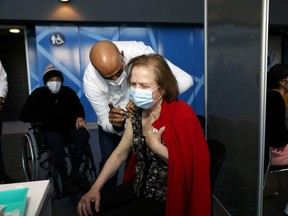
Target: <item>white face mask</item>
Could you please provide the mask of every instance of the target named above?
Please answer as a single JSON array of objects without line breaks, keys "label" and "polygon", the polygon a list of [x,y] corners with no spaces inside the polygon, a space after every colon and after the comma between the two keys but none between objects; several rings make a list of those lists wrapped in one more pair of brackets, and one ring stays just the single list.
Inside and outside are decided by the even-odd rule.
[{"label": "white face mask", "polygon": [[106,78],[106,81],[110,84],[114,86],[120,86],[123,82],[126,77],[126,73],[127,75],[126,71],[123,71],[121,75],[119,76],[117,80],[107,80]]},{"label": "white face mask", "polygon": [[62,83],[63,82],[57,81],[49,81],[48,83],[47,81],[47,86],[52,93],[56,94],[60,91]]}]

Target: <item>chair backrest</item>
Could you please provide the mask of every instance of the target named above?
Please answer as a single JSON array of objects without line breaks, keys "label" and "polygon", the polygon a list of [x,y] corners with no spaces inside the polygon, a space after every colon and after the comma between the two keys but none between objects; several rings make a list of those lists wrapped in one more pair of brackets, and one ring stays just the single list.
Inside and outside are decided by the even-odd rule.
[{"label": "chair backrest", "polygon": [[273,165],[271,164],[272,156],[272,147],[269,147],[268,152],[268,162],[267,160],[265,167],[264,165],[265,169],[265,173],[263,187],[264,188],[265,186],[268,174],[280,172],[283,172],[288,171],[288,164],[286,165]]},{"label": "chair backrest", "polygon": [[197,115],[197,117],[201,126],[204,132],[205,128],[205,122],[206,120],[204,116],[202,115]]},{"label": "chair backrest", "polygon": [[207,142],[210,154],[210,175],[211,187],[212,193],[214,188],[214,187],[218,174],[223,163],[225,158],[226,153],[226,149],[223,143],[219,142],[220,141],[209,139],[211,140],[207,140]]}]

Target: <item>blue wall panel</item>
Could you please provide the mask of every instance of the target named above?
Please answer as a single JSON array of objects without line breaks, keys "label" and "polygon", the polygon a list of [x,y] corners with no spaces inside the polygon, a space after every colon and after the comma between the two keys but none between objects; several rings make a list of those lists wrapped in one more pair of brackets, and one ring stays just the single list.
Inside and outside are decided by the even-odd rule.
[{"label": "blue wall panel", "polygon": [[178,97],[182,99],[192,106],[198,114],[204,114],[204,48],[203,29],[195,28],[165,27],[167,28],[158,28],[158,37],[159,41],[158,48],[158,52],[162,55],[187,72],[193,77],[194,81],[194,86],[190,89]]},{"label": "blue wall panel", "polygon": [[[30,90],[34,90],[35,88],[43,85],[42,74],[47,64],[52,63],[62,71],[65,79],[64,84],[70,87],[76,91],[85,109],[87,122],[96,122],[96,116],[89,102],[84,94],[82,83],[82,78],[86,67],[89,61],[89,52],[91,47],[96,41],[107,40],[115,41],[119,40],[123,41],[132,40],[142,41],[147,45],[151,46],[155,51],[162,55],[194,77],[194,86],[179,97],[188,103],[195,109],[196,113],[204,114],[204,87],[203,89],[204,80],[203,76],[204,72],[204,52],[203,29],[190,27],[184,27],[135,26],[124,26],[90,27],[66,26],[37,26],[36,29],[37,64],[34,59],[29,53],[29,59],[30,65],[37,65],[37,71],[30,69]],[[51,36],[60,33],[65,40],[63,46],[61,43],[55,46],[51,43]],[[33,50],[33,45],[28,43],[29,49]],[[32,37],[29,41],[33,41]]]},{"label": "blue wall panel", "polygon": [[[48,64],[53,64],[63,72],[64,78],[64,84],[71,87],[78,94],[79,98],[82,94],[81,88],[82,84],[82,77],[80,71],[79,50],[78,31],[78,27],[49,26],[37,26],[36,29],[37,53],[38,59],[38,76],[42,77],[43,72]],[[63,44],[55,45],[50,41],[52,37],[60,34],[64,35],[60,38],[63,40]]]},{"label": "blue wall panel", "polygon": [[198,114],[200,114],[204,115],[205,98],[204,91],[204,33],[203,29],[199,28],[195,28],[193,34],[193,49],[192,47],[193,53],[193,60],[192,58],[193,64],[192,66],[193,70],[192,75],[194,78],[194,85],[192,89],[192,92],[187,102],[188,104],[192,104],[193,102],[193,106],[195,110]]},{"label": "blue wall panel", "polygon": [[119,40],[124,41],[133,41],[131,40],[138,41],[142,41],[147,45],[152,47],[155,52],[158,52],[158,47],[157,42],[158,38],[157,33],[157,28],[154,28],[150,26],[142,27],[132,27],[122,26],[124,27],[120,27],[120,36]]}]

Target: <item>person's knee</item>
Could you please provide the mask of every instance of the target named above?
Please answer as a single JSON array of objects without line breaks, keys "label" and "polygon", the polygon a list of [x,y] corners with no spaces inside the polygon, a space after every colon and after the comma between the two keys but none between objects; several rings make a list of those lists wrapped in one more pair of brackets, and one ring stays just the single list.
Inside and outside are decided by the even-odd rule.
[{"label": "person's knee", "polygon": [[52,132],[46,132],[42,135],[44,135],[44,139],[48,144],[50,146],[59,145],[57,146],[61,145],[62,142],[63,144],[64,139],[62,135],[58,132],[50,131]]},{"label": "person's knee", "polygon": [[89,140],[90,136],[89,130],[88,132],[87,129],[83,127],[79,127],[81,128],[78,128],[77,132],[77,136],[81,137],[83,139]]}]

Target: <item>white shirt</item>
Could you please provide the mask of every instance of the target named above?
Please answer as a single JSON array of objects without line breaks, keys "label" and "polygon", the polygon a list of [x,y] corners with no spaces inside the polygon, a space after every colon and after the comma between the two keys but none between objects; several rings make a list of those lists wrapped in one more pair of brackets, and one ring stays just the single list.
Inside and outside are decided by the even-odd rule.
[{"label": "white shirt", "polygon": [[[90,62],[85,70],[83,79],[85,95],[91,104],[97,116],[97,120],[98,124],[102,127],[104,131],[115,134],[121,135],[123,132],[116,131],[113,127],[108,118],[110,109],[108,105],[111,101],[115,107],[119,107],[125,110],[125,107],[130,100],[129,95],[129,90],[127,78],[122,82],[121,86],[115,86],[110,84],[103,78],[99,74]],[[124,59],[125,65],[133,58],[143,54],[155,53],[150,46],[146,46],[143,42],[131,41],[119,41],[113,42],[118,48],[120,53],[122,50],[124,53]],[[193,84],[193,80],[191,76],[187,73],[178,67],[174,65],[166,59],[178,83],[180,93],[182,93],[189,89]]]},{"label": "white shirt", "polygon": [[0,63],[0,97],[5,98],[6,98],[8,92],[8,88],[7,75],[5,70],[3,66],[2,65],[1,60]]}]

